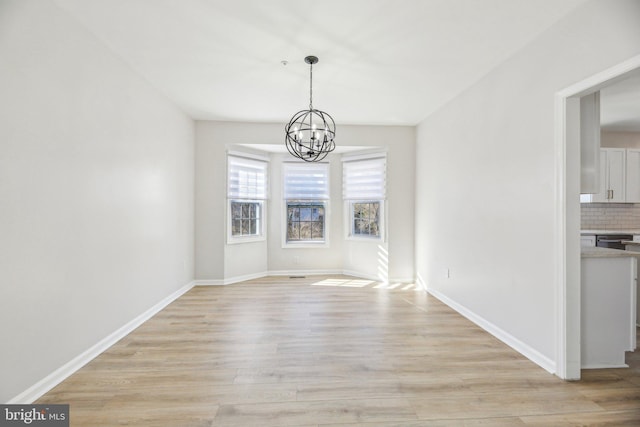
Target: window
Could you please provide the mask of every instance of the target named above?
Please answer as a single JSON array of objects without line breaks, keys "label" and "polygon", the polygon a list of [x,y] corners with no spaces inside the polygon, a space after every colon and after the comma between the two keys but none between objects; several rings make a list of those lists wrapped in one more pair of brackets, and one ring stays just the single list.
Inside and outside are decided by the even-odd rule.
[{"label": "window", "polygon": [[381,203],[378,201],[370,201],[368,202],[351,202],[352,233],[353,236],[357,236],[380,237],[380,209]]},{"label": "window", "polygon": [[253,202],[231,201],[231,214],[232,236],[255,236],[259,235],[262,202]]},{"label": "window", "polygon": [[349,238],[372,238],[383,239],[384,211],[384,201],[386,197],[386,157],[377,157],[375,158],[355,159],[343,158],[343,197],[347,208],[349,224],[347,228]]},{"label": "window", "polygon": [[284,246],[308,243],[314,245],[328,243],[326,229],[329,192],[329,169],[327,163],[285,163],[283,166],[285,210],[285,231],[283,240]]},{"label": "window", "polygon": [[325,208],[323,203],[319,203],[298,201],[287,201],[287,242],[300,241],[324,241],[325,213]]},{"label": "window", "polygon": [[235,243],[252,241],[264,239],[264,207],[267,196],[267,162],[259,160],[228,154],[228,179],[227,183],[228,191],[228,243]]}]

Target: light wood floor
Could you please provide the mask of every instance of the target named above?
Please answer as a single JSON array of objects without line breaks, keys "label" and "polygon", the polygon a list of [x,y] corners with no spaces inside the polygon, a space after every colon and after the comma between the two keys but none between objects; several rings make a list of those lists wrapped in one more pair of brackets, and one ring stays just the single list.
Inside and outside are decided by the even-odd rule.
[{"label": "light wood floor", "polygon": [[628,354],[629,369],[583,371],[583,382],[566,383],[543,370],[430,296],[411,288],[380,289],[377,284],[346,277],[315,277],[303,279],[266,278],[223,287],[196,287],[40,399],[37,403],[70,403],[71,426],[133,425],[138,426],[385,426],[532,426],[640,425],[640,351]]}]

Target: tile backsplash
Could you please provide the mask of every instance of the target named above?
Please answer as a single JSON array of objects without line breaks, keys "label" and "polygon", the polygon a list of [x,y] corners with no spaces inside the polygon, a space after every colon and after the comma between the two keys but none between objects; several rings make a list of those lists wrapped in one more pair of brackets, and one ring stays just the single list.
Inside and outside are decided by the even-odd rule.
[{"label": "tile backsplash", "polygon": [[615,204],[591,203],[591,204],[581,204],[581,229],[586,230],[600,229],[611,230],[631,230],[640,229],[640,204]]}]

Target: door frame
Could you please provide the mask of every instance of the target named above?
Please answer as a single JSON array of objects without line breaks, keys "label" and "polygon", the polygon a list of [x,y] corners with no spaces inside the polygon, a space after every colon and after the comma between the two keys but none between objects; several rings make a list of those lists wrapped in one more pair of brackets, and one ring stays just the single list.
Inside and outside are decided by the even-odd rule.
[{"label": "door frame", "polygon": [[556,266],[555,270],[557,287],[555,302],[556,322],[556,375],[563,379],[570,380],[580,380],[581,359],[580,354],[580,190],[580,97],[593,93],[610,84],[626,78],[632,73],[640,71],[640,54],[557,92],[555,96],[555,189],[555,238]]}]

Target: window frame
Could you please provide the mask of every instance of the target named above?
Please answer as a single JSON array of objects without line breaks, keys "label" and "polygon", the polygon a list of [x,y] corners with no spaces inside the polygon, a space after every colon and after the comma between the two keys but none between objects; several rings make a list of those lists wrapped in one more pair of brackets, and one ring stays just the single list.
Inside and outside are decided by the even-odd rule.
[{"label": "window frame", "polygon": [[[227,215],[228,219],[227,224],[227,228],[228,232],[227,241],[230,244],[244,243],[251,242],[262,241],[266,239],[264,226],[265,224],[265,201],[257,199],[249,200],[251,199],[228,199],[227,208]],[[256,219],[257,234],[237,235],[233,234],[233,203],[239,203],[256,204],[258,207],[258,216]]]},{"label": "window frame", "polygon": [[[285,247],[317,247],[328,246],[328,235],[327,231],[328,221],[328,201],[320,199],[286,199],[284,202],[284,212],[283,239]],[[289,224],[289,208],[291,205],[310,206],[322,206],[324,212],[322,228],[323,230],[323,238],[315,240],[289,240],[288,236]]]},{"label": "window frame", "polygon": [[[343,190],[344,212],[344,220],[345,240],[362,241],[373,241],[381,243],[386,242],[386,184],[387,166],[386,153],[378,153],[353,156],[343,156],[342,160],[343,164]],[[382,162],[384,168],[382,171],[382,187],[371,192],[371,188],[368,189],[369,193],[365,196],[361,197],[349,197],[347,194],[347,179],[345,168],[347,163],[355,164],[368,161],[375,162]],[[354,204],[359,203],[379,203],[378,222],[379,236],[364,235],[354,233]],[[350,188],[350,193],[354,190]]]},{"label": "window frame", "polygon": [[[347,233],[346,239],[350,240],[385,241],[384,237],[385,235],[385,222],[384,218],[385,206],[385,201],[380,199],[361,200],[355,199],[345,201],[347,214],[345,217],[348,224],[346,227]],[[379,203],[378,214],[378,221],[377,221],[379,233],[377,236],[369,234],[363,234],[355,233],[355,225],[354,204],[371,204],[374,203]]]},{"label": "window frame", "polygon": [[[323,165],[326,183],[326,191],[325,198],[311,198],[297,197],[287,198],[286,182],[287,178],[287,170],[288,165],[297,166],[303,166],[309,164],[300,162],[284,162],[282,176],[283,195],[282,210],[282,248],[324,248],[329,247],[330,243],[329,237],[330,220],[330,163],[326,162],[315,163],[314,165]],[[304,204],[304,203],[324,206],[324,221],[323,228],[324,238],[321,240],[308,240],[288,241],[289,219],[289,206],[292,204]]]},{"label": "window frame", "polygon": [[[225,210],[227,235],[227,244],[237,244],[258,242],[267,240],[267,204],[269,188],[268,182],[269,176],[269,159],[261,156],[246,153],[234,152],[229,151],[227,154],[227,168],[226,179],[227,197]],[[230,194],[230,158],[243,161],[264,163],[264,177],[265,181],[264,192],[264,198],[257,198],[248,196],[240,197]],[[232,207],[233,203],[254,203],[258,205],[259,213],[259,217],[256,224],[257,234],[239,235],[233,235],[233,216]]]}]

